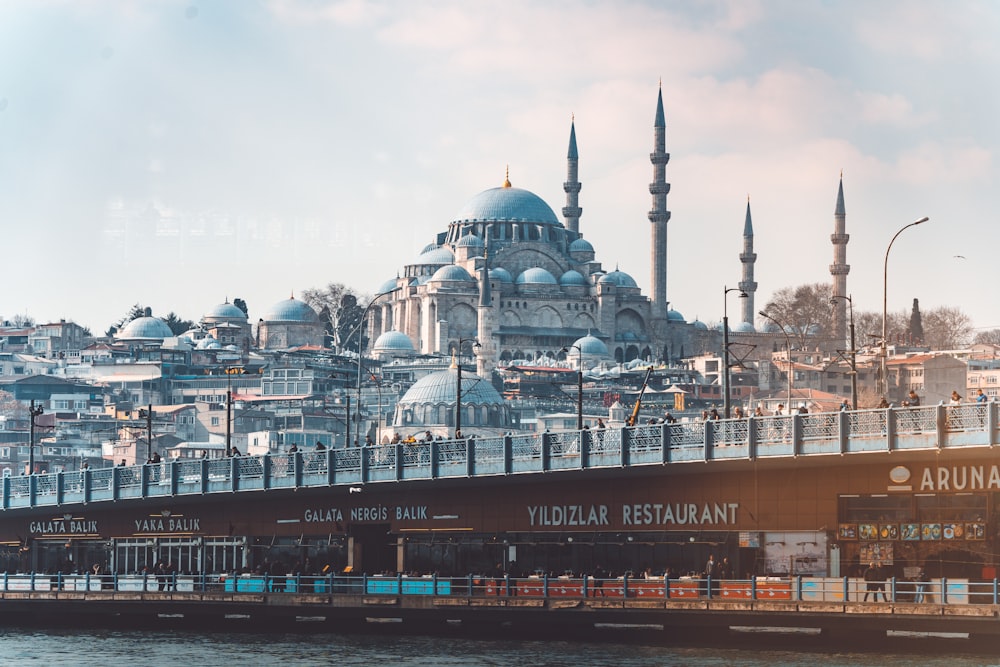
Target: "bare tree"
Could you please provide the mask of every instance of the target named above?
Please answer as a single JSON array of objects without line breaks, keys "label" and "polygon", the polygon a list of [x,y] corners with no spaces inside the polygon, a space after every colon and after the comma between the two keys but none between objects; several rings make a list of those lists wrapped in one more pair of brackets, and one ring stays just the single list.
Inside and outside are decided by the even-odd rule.
[{"label": "bare tree", "polygon": [[355,349],[357,345],[355,334],[358,333],[358,323],[367,299],[363,299],[352,289],[341,283],[329,283],[326,287],[305,289],[302,293],[303,300],[317,310],[325,326],[326,333],[333,342],[334,347],[341,351]]},{"label": "bare tree", "polygon": [[0,390],[0,416],[6,417],[9,420],[20,420],[27,419],[27,407],[15,398],[13,394],[6,391]]},{"label": "bare tree", "polygon": [[1000,345],[1000,328],[996,328],[978,332],[975,336],[973,342],[979,344],[987,344]]},{"label": "bare tree", "polygon": [[958,308],[944,306],[929,311],[923,316],[926,344],[933,349],[953,349],[966,346],[970,341],[973,329],[971,319]]},{"label": "bare tree", "polygon": [[765,307],[765,312],[789,329],[788,333],[797,339],[800,347],[805,347],[810,339],[824,339],[831,330],[832,310],[830,302],[831,296],[831,285],[827,283],[815,283],[779,289]]},{"label": "bare tree", "polygon": [[20,314],[14,316],[11,320],[11,324],[15,327],[29,328],[35,326],[35,319],[26,314],[20,315]]}]

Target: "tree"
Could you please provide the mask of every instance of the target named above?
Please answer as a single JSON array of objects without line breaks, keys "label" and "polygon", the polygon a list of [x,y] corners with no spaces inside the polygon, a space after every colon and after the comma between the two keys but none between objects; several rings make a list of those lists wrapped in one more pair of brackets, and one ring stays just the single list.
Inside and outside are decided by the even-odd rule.
[{"label": "tree", "polygon": [[1000,328],[977,332],[973,342],[977,344],[985,344],[1000,345]]},{"label": "tree", "polygon": [[245,315],[249,317],[248,307],[246,303],[243,299],[239,298],[234,298],[233,305],[240,309]]},{"label": "tree", "polygon": [[797,338],[800,347],[805,347],[810,339],[824,339],[827,333],[831,331],[832,314],[831,299],[832,290],[829,283],[815,283],[779,289],[765,307],[765,312],[786,327],[790,336]]},{"label": "tree", "polygon": [[320,318],[324,322],[326,334],[332,341],[334,348],[340,351],[356,350],[358,327],[364,307],[360,305],[358,294],[342,283],[329,283],[326,287],[305,289],[302,293],[303,300],[319,312]]},{"label": "tree", "polygon": [[163,319],[175,336],[179,335],[195,327],[195,322],[188,320],[182,320],[173,312],[171,312]]},{"label": "tree", "polygon": [[111,336],[118,332],[124,325],[140,317],[150,316],[151,312],[151,308],[135,303],[125,315],[110,326],[105,335]]},{"label": "tree", "polygon": [[15,398],[13,394],[6,391],[0,390],[0,416],[6,417],[9,420],[23,420],[27,419],[27,407]]},{"label": "tree", "polygon": [[16,315],[12,318],[11,322],[12,326],[22,328],[27,328],[35,326],[35,319],[26,314],[23,315]]},{"label": "tree", "polygon": [[929,311],[924,317],[925,324],[926,344],[932,349],[954,349],[963,347],[967,345],[971,337],[973,329],[971,319],[958,308],[944,306]]},{"label": "tree", "polygon": [[912,310],[910,318],[910,323],[909,332],[911,340],[916,344],[921,344],[924,340],[924,333],[918,299],[914,297]]},{"label": "tree", "polygon": [[[858,347],[876,347],[880,346],[882,335],[882,313],[871,311],[855,312],[855,318]],[[891,344],[909,330],[910,315],[904,311],[886,313],[886,320],[887,344]]]}]

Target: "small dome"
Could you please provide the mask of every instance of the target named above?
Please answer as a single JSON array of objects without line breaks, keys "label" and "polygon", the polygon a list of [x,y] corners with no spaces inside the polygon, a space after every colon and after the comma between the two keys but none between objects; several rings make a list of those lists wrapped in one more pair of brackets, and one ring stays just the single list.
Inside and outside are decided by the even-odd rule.
[{"label": "small dome", "polygon": [[443,265],[453,263],[454,259],[454,255],[450,249],[442,247],[435,247],[435,248],[424,252],[411,264],[416,265]]},{"label": "small dome", "polygon": [[489,279],[498,281],[502,283],[511,284],[513,283],[513,278],[509,271],[501,267],[497,267],[489,271]]},{"label": "small dome", "polygon": [[442,267],[436,271],[430,279],[431,282],[452,281],[459,281],[468,282],[473,280],[469,273],[465,269],[460,266],[454,265],[448,265]]},{"label": "small dome", "polygon": [[746,322],[740,322],[731,327],[731,331],[738,333],[755,333],[755,329],[752,323]]},{"label": "small dome", "polygon": [[431,242],[433,243],[428,244],[421,250],[421,254],[423,254],[437,249],[441,247],[439,244]]},{"label": "small dome", "polygon": [[122,339],[139,339],[162,340],[174,335],[172,331],[165,321],[159,318],[150,316],[136,318],[127,323],[122,330],[117,333],[116,337]]},{"label": "small dome", "polygon": [[692,322],[692,326],[697,330],[702,331],[707,331],[708,327],[705,323],[697,319]]},{"label": "small dome", "polygon": [[575,270],[569,270],[560,277],[559,284],[565,286],[587,286],[587,280],[582,274]]},{"label": "small dome", "polygon": [[195,347],[199,350],[216,349],[220,349],[222,346],[214,337],[208,336],[198,341]]},{"label": "small dome", "polygon": [[480,248],[484,247],[483,241],[476,234],[468,234],[461,237],[456,244],[456,247],[463,247]]},{"label": "small dome", "polygon": [[298,322],[317,323],[319,319],[318,315],[309,305],[292,297],[281,301],[274,305],[263,318],[265,322]]},{"label": "small dome", "polygon": [[218,305],[209,310],[204,316],[206,318],[212,318],[239,319],[246,320],[247,316],[242,310],[233,304],[227,302]]},{"label": "small dome", "polygon": [[553,211],[540,197],[526,190],[507,186],[489,189],[478,194],[469,201],[456,216],[453,222],[475,222],[492,221],[515,222],[532,222],[561,225]]},{"label": "small dome", "polygon": [[594,252],[594,248],[590,242],[583,238],[579,238],[570,243],[569,248],[568,247],[569,252]]},{"label": "small dome", "polygon": [[634,279],[628,274],[617,269],[605,275],[600,279],[599,283],[613,283],[619,287],[628,288],[636,288],[637,285]]},{"label": "small dome", "polygon": [[679,312],[673,309],[669,309],[667,315],[668,321],[677,322],[684,322],[686,321],[683,315]]},{"label": "small dome", "polygon": [[375,294],[381,294],[391,292],[397,289],[397,278],[392,278],[383,283],[377,290]]},{"label": "small dome", "polygon": [[404,333],[394,330],[390,330],[380,335],[376,340],[373,346],[373,351],[378,352],[394,352],[398,353],[402,352],[411,353],[415,351],[413,344],[409,337]]},{"label": "small dome", "polygon": [[605,343],[595,336],[589,334],[580,338],[575,341],[574,345],[580,349],[581,353],[585,355],[602,356],[609,356],[609,352]]},{"label": "small dome", "polygon": [[543,268],[534,267],[526,270],[519,275],[516,280],[516,284],[549,284],[554,285],[558,284],[556,280],[552,274]]}]

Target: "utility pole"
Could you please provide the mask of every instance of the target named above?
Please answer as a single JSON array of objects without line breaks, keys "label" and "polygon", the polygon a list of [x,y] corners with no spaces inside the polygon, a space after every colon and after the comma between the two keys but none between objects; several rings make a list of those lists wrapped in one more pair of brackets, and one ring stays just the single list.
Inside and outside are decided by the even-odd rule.
[{"label": "utility pole", "polygon": [[35,470],[34,461],[35,431],[35,417],[40,415],[44,412],[44,408],[40,405],[36,407],[35,401],[31,400],[29,409],[30,427],[29,454],[29,466],[28,474],[34,474]]}]

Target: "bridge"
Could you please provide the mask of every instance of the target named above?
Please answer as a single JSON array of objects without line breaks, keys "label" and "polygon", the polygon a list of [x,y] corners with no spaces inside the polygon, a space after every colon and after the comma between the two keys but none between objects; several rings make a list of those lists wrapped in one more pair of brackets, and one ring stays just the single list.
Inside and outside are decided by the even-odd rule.
[{"label": "bridge", "polygon": [[986,450],[999,444],[1000,403],[990,402],[948,406],[942,405],[744,418],[531,434],[509,434],[499,437],[370,446],[286,454],[175,461],[3,478],[0,510],[4,513],[30,508],[190,495],[227,494],[277,489],[347,486],[419,480],[541,474],[555,471],[683,465],[696,462],[773,460],[899,451]]}]

